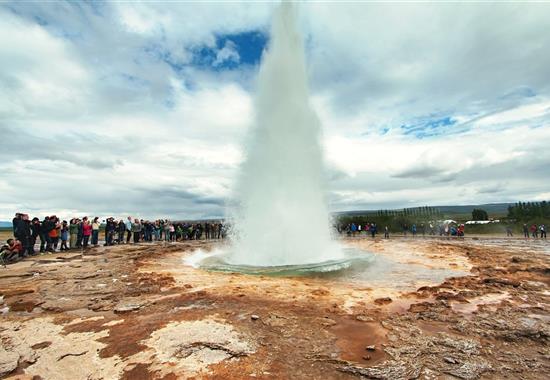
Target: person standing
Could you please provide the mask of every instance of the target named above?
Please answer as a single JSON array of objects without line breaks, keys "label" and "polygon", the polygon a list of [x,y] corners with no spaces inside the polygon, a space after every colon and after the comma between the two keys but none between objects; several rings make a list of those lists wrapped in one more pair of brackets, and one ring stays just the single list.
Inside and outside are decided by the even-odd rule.
[{"label": "person standing", "polygon": [[389,239],[389,230],[388,226],[385,226],[384,231],[384,237],[385,239]]},{"label": "person standing", "polygon": [[132,222],[132,227],[133,239],[134,243],[139,243],[140,240],[141,230],[142,227],[140,221],[137,219],[136,218],[133,224]]},{"label": "person standing", "polygon": [[32,232],[31,229],[31,222],[29,218],[28,214],[22,214],[21,219],[21,224],[20,239],[18,238],[21,242],[23,247],[23,256],[29,256],[32,254],[31,239]]},{"label": "person standing", "polygon": [[223,224],[220,222],[219,224],[218,222],[217,237],[219,239],[220,239],[222,235]]},{"label": "person standing", "polygon": [[211,226],[210,223],[206,222],[205,222],[204,226],[205,234],[205,238],[206,240],[210,239],[210,230]]},{"label": "person standing", "polygon": [[31,254],[34,255],[36,254],[34,248],[37,240],[41,235],[41,227],[40,220],[36,217],[35,216],[32,220],[31,225],[31,237],[30,246]]},{"label": "person standing", "polygon": [[522,229],[523,227],[523,230],[524,238],[529,239],[529,229],[526,223],[524,223]]},{"label": "person standing", "polygon": [[196,226],[196,240],[201,240],[203,232],[203,227],[201,223],[197,223]]},{"label": "person standing", "polygon": [[50,231],[49,235],[51,239],[52,245],[52,251],[55,252],[59,243],[60,232],[61,226],[59,222],[59,219],[55,215],[50,217],[50,221],[52,222],[53,227]]},{"label": "person standing", "polygon": [[144,241],[145,239],[145,224],[143,219],[140,219],[141,228],[140,241]]},{"label": "person standing", "polygon": [[77,227],[78,225],[77,234],[77,240],[76,245],[78,248],[82,248],[83,238],[83,220],[77,219]]},{"label": "person standing", "polygon": [[546,227],[544,224],[541,224],[539,228],[540,232],[540,238],[543,239],[543,238],[545,239],[547,238],[547,234]]},{"label": "person standing", "polygon": [[53,220],[52,221],[53,217],[45,217],[45,218],[42,224],[42,231],[44,235],[46,240],[46,244],[45,251],[50,253],[53,252],[52,248],[52,244],[53,242],[51,236],[51,231],[55,229],[55,224]]},{"label": "person standing", "polygon": [[91,245],[96,246],[96,247],[99,245],[98,242],[99,235],[100,225],[99,217],[95,217],[92,222],[91,227],[92,225]]},{"label": "person standing", "polygon": [[155,241],[159,241],[161,238],[161,228],[162,228],[159,220],[156,220],[154,225],[154,229]]},{"label": "person standing", "polygon": [[355,237],[357,230],[357,226],[353,221],[351,224],[351,229],[352,237]]},{"label": "person standing", "polygon": [[170,227],[171,223],[169,221],[165,221],[164,228],[164,239],[165,241],[169,241],[170,239]]},{"label": "person standing", "polygon": [[96,216],[92,222],[92,240],[91,242],[93,246],[97,247],[99,244],[99,227],[101,226],[101,222],[99,221],[99,217]]},{"label": "person standing", "polygon": [[72,249],[76,248],[77,239],[78,233],[78,227],[77,220],[78,219],[74,218],[70,220],[69,227],[69,233],[70,237],[69,244],[70,249]]},{"label": "person standing", "polygon": [[69,229],[68,224],[66,220],[65,219],[62,223],[61,228],[61,245],[60,250],[63,251],[68,251],[69,247],[67,246],[67,242],[69,238]]},{"label": "person standing", "polygon": [[175,227],[173,223],[170,223],[169,226],[169,230],[170,242],[174,242],[175,240]]},{"label": "person standing", "polygon": [[538,238],[538,229],[536,224],[532,224],[530,230],[531,228],[531,233],[533,238],[535,239]]},{"label": "person standing", "polygon": [[82,223],[82,228],[83,244],[83,248],[87,248],[90,237],[92,233],[92,226],[89,221],[87,217],[84,217]]},{"label": "person standing", "polygon": [[229,226],[220,223],[221,239],[225,239],[227,235],[227,232],[229,228]]},{"label": "person standing", "polygon": [[13,219],[12,220],[12,228],[13,236],[17,237],[18,231],[18,229],[20,225],[21,217],[21,213],[16,213]]},{"label": "person standing", "polygon": [[126,241],[127,245],[130,241],[132,234],[132,223],[131,218],[129,215],[125,223],[127,234]]},{"label": "person standing", "polygon": [[126,230],[126,226],[123,220],[121,219],[120,219],[117,225],[118,236],[117,243],[120,244],[124,243],[124,239]]},{"label": "person standing", "polygon": [[12,220],[13,235],[16,239],[16,240],[20,242],[22,247],[21,252],[19,252],[19,256],[23,257],[26,256],[26,251],[28,244],[26,234],[27,229],[24,222],[22,213],[16,213],[14,218]]},{"label": "person standing", "polygon": [[145,228],[146,241],[151,242],[153,241],[153,233],[154,227],[152,222],[148,221],[146,221]]},{"label": "person standing", "polygon": [[509,225],[507,225],[506,228],[506,236],[509,237],[513,237],[512,227]]},{"label": "person standing", "polygon": [[44,219],[41,224],[40,235],[41,242],[40,249],[40,253],[43,253],[47,251],[49,237],[48,236],[48,231],[46,231],[47,223],[48,225],[49,218],[47,215]]},{"label": "person standing", "polygon": [[159,241],[161,241],[163,240],[164,232],[164,224],[165,224],[164,220],[160,219],[159,222],[159,228],[160,226],[159,233]]},{"label": "person standing", "polygon": [[108,246],[113,245],[113,242],[116,228],[113,216],[106,219],[105,232],[105,246]]}]

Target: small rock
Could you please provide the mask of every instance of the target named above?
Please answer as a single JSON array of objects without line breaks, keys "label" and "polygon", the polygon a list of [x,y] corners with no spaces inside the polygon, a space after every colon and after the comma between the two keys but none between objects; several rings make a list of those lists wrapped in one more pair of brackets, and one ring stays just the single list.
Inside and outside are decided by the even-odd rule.
[{"label": "small rock", "polygon": [[378,305],[383,305],[388,304],[392,302],[392,299],[389,297],[384,297],[373,300],[375,301],[373,302]]},{"label": "small rock", "polygon": [[251,314],[251,319],[254,320],[258,320],[260,317],[257,315],[253,314],[252,316]]},{"label": "small rock", "polygon": [[326,317],[321,320],[321,324],[328,327],[336,325],[337,323],[336,321],[327,317]]},{"label": "small rock", "polygon": [[444,361],[451,364],[457,364],[458,362],[454,359],[450,357],[444,357]]},{"label": "small rock", "polygon": [[115,307],[114,310],[115,313],[123,313],[138,310],[144,306],[141,304],[129,303],[131,304],[120,304]]},{"label": "small rock", "polygon": [[373,318],[365,315],[357,315],[356,318],[356,320],[364,322],[373,322],[374,320]]},{"label": "small rock", "polygon": [[1,377],[10,373],[16,369],[18,365],[18,363],[20,356],[17,352],[7,351],[2,347],[0,347],[0,377]]},{"label": "small rock", "polygon": [[375,351],[376,349],[375,345],[368,345],[370,346],[366,346],[366,350],[369,351]]}]

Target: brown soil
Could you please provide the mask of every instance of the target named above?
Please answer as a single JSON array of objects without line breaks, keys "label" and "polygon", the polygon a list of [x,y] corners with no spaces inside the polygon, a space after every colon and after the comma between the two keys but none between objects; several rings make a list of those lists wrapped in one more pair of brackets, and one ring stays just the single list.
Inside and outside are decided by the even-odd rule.
[{"label": "brown soil", "polygon": [[456,269],[470,274],[445,279],[438,284],[423,280],[402,287],[388,283],[350,282],[317,278],[288,278],[207,272],[184,265],[182,259],[197,248],[210,249],[215,243],[196,242],[121,246],[35,257],[0,270],[0,378],[87,379],[168,379],[191,378],[233,379],[249,378],[306,379],[342,379],[365,378],[396,379],[416,378],[431,379],[544,379],[550,371],[550,257],[547,245],[505,240],[468,240],[406,239],[378,240],[354,239],[346,242],[388,258],[430,269]]}]

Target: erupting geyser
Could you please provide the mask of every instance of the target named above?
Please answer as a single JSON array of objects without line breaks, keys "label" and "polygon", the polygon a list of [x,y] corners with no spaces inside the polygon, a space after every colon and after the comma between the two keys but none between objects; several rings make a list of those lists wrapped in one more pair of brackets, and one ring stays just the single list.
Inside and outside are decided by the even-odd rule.
[{"label": "erupting geyser", "polygon": [[322,151],[320,144],[320,123],[309,102],[306,67],[302,41],[296,26],[296,10],[291,3],[283,3],[276,11],[274,16],[269,49],[264,55],[260,69],[255,107],[255,122],[246,145],[246,159],[242,167],[236,191],[238,206],[232,218],[232,246],[226,251],[215,251],[208,254],[200,250],[186,259],[188,263],[212,270],[263,274],[296,275],[334,271],[348,268],[355,262],[369,260],[364,254],[358,256],[356,252],[345,251],[332,239],[326,197]]},{"label": "erupting geyser", "polygon": [[255,107],[255,124],[246,148],[247,155],[237,188],[239,208],[234,218],[234,240],[231,252],[226,258],[227,263],[254,266],[279,266],[309,264],[341,259],[344,255],[338,245],[331,240],[328,209],[325,194],[323,160],[320,144],[320,123],[309,102],[306,67],[302,40],[296,26],[296,9],[289,3],[283,3],[275,12],[268,51],[264,55],[260,69]]}]

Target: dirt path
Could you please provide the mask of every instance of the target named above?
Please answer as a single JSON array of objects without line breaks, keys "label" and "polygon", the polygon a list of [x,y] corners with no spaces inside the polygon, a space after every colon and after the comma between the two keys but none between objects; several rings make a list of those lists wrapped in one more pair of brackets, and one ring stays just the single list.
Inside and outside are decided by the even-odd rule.
[{"label": "dirt path", "polygon": [[[115,247],[33,258],[0,270],[0,377],[12,379],[106,379],[247,378],[308,379],[401,378],[450,379],[501,378],[542,379],[550,372],[550,312],[550,258],[544,245],[538,248],[496,239],[487,242],[395,239],[389,241],[361,239],[347,242],[396,263],[382,279],[347,281],[323,278],[281,278],[213,273],[183,265],[183,258],[197,248],[210,249],[212,245],[203,242]],[[408,266],[436,273],[455,271],[462,274],[433,283],[414,273],[391,271]]]}]

